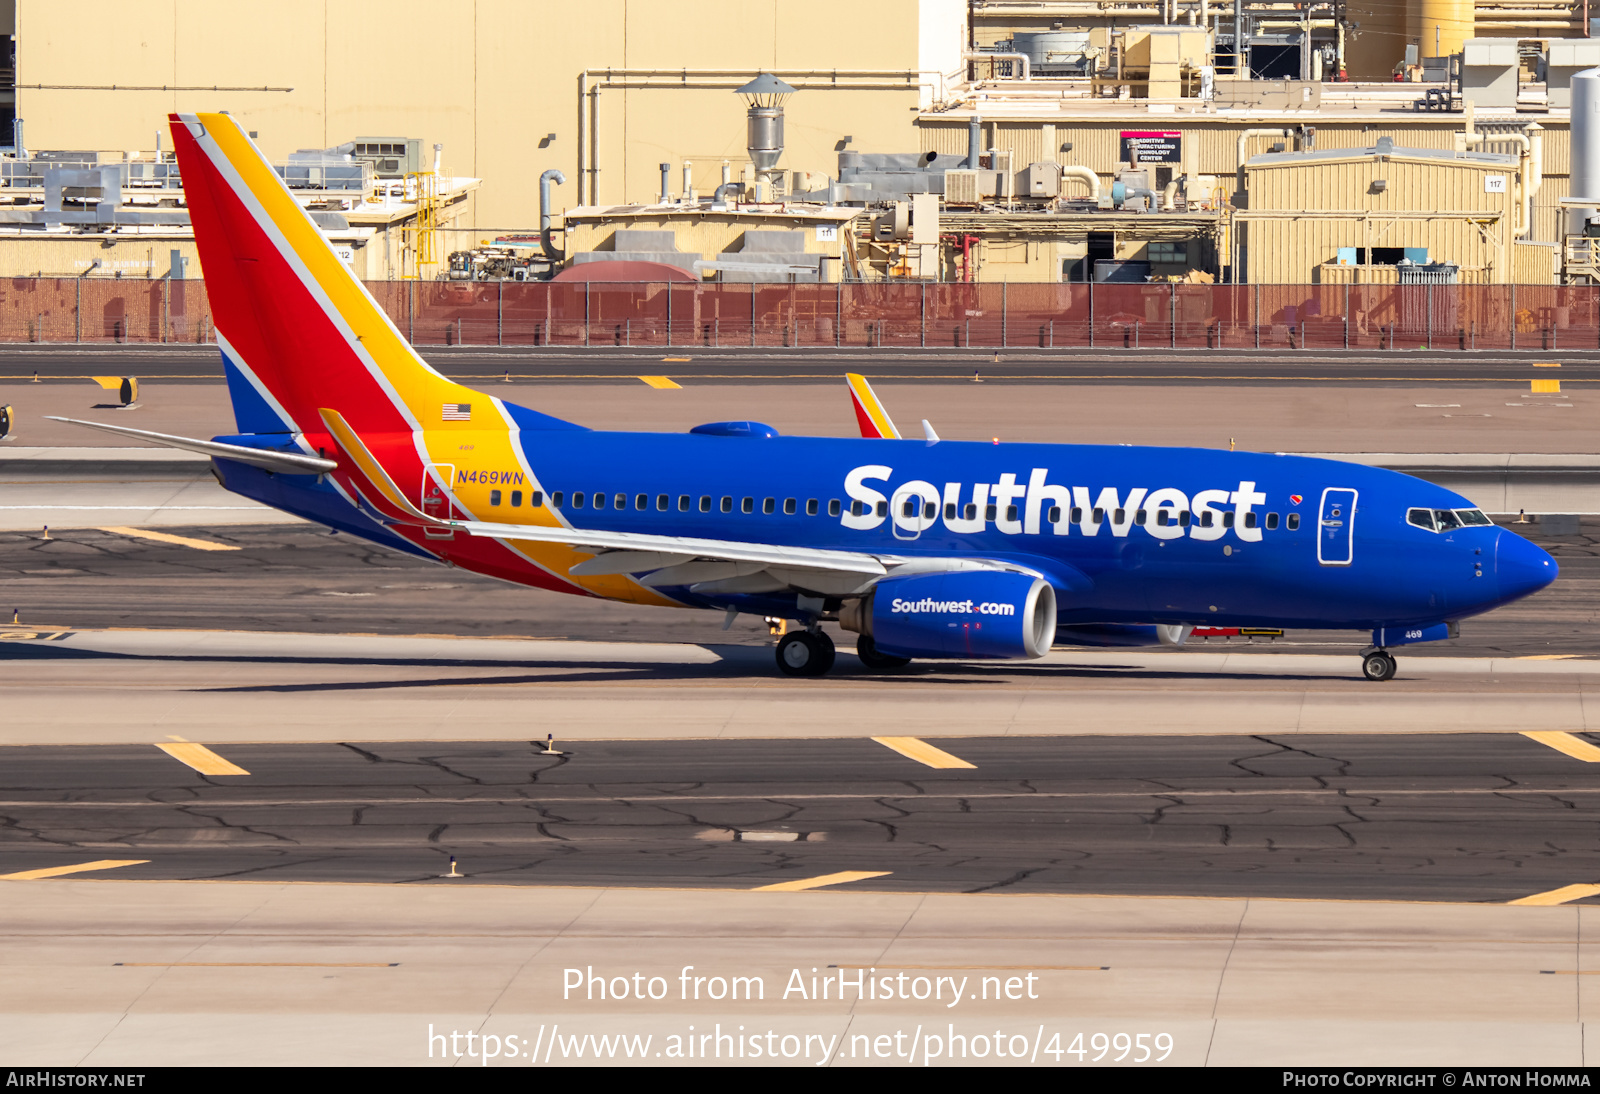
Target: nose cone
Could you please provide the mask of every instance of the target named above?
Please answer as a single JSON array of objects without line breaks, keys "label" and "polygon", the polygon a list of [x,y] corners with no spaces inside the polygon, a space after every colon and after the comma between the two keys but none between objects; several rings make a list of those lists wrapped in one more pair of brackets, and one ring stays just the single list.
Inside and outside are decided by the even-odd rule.
[{"label": "nose cone", "polygon": [[1496,546],[1496,575],[1502,600],[1509,601],[1529,595],[1547,586],[1554,581],[1559,572],[1558,564],[1548,553],[1520,536],[1501,529]]}]

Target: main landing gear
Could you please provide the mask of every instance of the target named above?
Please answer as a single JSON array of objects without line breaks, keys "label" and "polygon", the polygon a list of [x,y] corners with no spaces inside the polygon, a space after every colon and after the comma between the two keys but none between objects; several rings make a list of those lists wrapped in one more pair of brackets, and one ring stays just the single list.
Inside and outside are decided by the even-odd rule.
[{"label": "main landing gear", "polygon": [[814,631],[803,631],[787,634],[780,641],[776,649],[776,661],[779,669],[784,675],[800,677],[817,677],[826,674],[834,664],[836,653],[832,639],[819,629]]},{"label": "main landing gear", "polygon": [[1362,670],[1366,679],[1374,681],[1386,681],[1393,678],[1397,670],[1397,663],[1392,654],[1382,649],[1373,649],[1363,655]]}]

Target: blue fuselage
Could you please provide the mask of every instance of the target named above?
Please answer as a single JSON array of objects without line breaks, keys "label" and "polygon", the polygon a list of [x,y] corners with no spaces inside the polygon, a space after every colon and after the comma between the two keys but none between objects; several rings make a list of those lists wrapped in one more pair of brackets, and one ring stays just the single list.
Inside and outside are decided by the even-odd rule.
[{"label": "blue fuselage", "polygon": [[[1558,569],[1549,555],[1514,533],[1488,524],[1432,529],[1407,520],[1412,510],[1476,511],[1462,496],[1413,477],[1366,466],[1312,458],[1202,449],[630,433],[531,428],[517,434],[525,466],[478,470],[508,484],[468,515],[497,524],[529,519],[535,491],[574,528],[855,551],[905,558],[979,558],[1014,562],[1038,571],[1056,588],[1060,624],[1148,623],[1315,628],[1413,627],[1455,621],[1530,594],[1554,580]],[[313,518],[386,541],[395,539],[311,476],[274,476],[219,460],[228,487]],[[779,612],[786,600],[677,587],[660,591],[691,606]],[[512,506],[511,482],[521,472],[520,507]],[[448,558],[448,544],[426,546]]]}]

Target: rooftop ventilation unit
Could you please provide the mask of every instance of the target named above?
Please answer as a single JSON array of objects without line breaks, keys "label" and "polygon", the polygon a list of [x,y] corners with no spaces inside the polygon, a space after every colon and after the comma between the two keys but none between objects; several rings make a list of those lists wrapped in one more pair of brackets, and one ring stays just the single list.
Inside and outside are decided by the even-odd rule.
[{"label": "rooftop ventilation unit", "polygon": [[944,191],[945,201],[950,204],[960,204],[977,205],[980,201],[979,171],[968,169],[954,169],[944,172]]},{"label": "rooftop ventilation unit", "polygon": [[423,171],[423,140],[398,137],[356,137],[353,143],[352,158],[371,163],[375,174],[379,179],[398,178]]}]

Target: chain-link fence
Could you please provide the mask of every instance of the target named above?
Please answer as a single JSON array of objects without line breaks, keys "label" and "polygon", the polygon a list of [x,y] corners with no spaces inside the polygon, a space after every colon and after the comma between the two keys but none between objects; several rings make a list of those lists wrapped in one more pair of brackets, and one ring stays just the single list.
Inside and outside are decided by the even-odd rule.
[{"label": "chain-link fence", "polygon": [[[650,347],[654,348],[833,347],[1192,349],[1600,349],[1600,287],[1481,285],[1277,285],[860,283],[793,285],[743,284],[444,282],[369,282],[367,287],[401,332],[417,345]],[[0,281],[0,342],[205,343],[214,341],[213,319],[202,281],[15,278]]]}]

